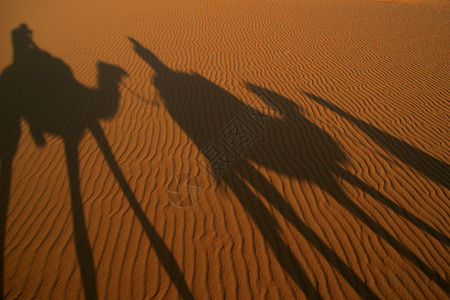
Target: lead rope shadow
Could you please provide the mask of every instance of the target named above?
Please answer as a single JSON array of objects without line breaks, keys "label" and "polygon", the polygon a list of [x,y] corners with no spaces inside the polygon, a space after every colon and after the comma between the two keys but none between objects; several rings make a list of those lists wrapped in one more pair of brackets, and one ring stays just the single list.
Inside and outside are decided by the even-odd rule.
[{"label": "lead rope shadow", "polygon": [[76,81],[69,66],[61,60],[38,48],[32,39],[31,31],[24,23],[12,31],[14,58],[13,64],[7,67],[0,76],[0,89],[1,93],[0,104],[1,112],[6,118],[0,121],[0,130],[5,134],[2,139],[1,152],[2,159],[0,193],[1,201],[0,240],[2,289],[4,274],[5,227],[11,182],[12,163],[20,136],[20,120],[24,119],[28,124],[32,137],[38,146],[45,146],[45,132],[63,138],[70,186],[75,245],[80,268],[85,299],[98,299],[96,272],[91,247],[88,240],[85,216],[83,211],[80,185],[79,156],[79,143],[86,131],[90,131],[96,140],[111,170],[151,243],[155,245],[154,249],[164,268],[174,283],[182,298],[194,299],[174,257],[146,216],[118,165],[98,120],[111,118],[116,114],[120,97],[119,84],[126,72],[119,67],[98,62],[98,88],[94,90],[86,87]]}]

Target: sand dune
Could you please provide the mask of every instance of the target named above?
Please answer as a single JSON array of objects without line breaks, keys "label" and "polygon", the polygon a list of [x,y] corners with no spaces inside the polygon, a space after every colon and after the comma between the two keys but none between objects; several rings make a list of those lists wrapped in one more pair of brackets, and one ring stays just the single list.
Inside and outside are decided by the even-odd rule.
[{"label": "sand dune", "polygon": [[0,22],[0,141],[1,175],[0,257],[1,291],[4,299],[316,299],[369,298],[390,299],[448,299],[450,294],[450,176],[449,101],[450,5],[440,0],[374,1],[369,0],[271,1],[73,1],[27,1],[3,4]]}]

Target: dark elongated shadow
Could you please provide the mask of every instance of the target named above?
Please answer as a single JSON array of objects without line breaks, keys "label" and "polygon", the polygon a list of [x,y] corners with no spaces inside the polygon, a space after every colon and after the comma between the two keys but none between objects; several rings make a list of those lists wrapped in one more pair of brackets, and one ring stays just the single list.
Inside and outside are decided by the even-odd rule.
[{"label": "dark elongated shadow", "polygon": [[359,277],[321,238],[298,217],[290,203],[286,201],[274,186],[252,166],[250,164],[246,164],[246,170],[250,173],[249,177],[256,178],[253,182],[253,187],[268,200],[277,211],[284,216],[289,223],[296,228],[301,235],[319,251],[328,262],[332,266],[337,270],[360,296],[365,299],[380,299]]},{"label": "dark elongated shadow", "polygon": [[334,199],[360,220],[375,233],[384,240],[395,250],[413,264],[426,275],[429,279],[433,281],[445,291],[450,292],[450,283],[443,278],[439,273],[431,268],[415,254],[396,239],[395,237],[379,224],[354,202],[349,198],[339,185],[335,179],[331,184],[323,187]]},{"label": "dark elongated shadow", "polygon": [[76,251],[78,256],[82,279],[85,292],[85,297],[88,299],[98,299],[97,292],[96,275],[92,251],[87,236],[87,232],[81,194],[80,185],[78,147],[78,140],[70,139],[64,141],[69,178],[71,194],[72,213]]},{"label": "dark elongated shadow", "polygon": [[0,164],[1,162],[0,171],[0,299],[4,294],[4,277],[5,255],[5,247],[6,225],[10,198],[12,174],[13,169],[12,167],[21,134],[20,114],[15,106],[15,103],[10,101],[12,96],[9,89],[17,77],[17,72],[10,66],[3,71],[0,75]]},{"label": "dark elongated shadow", "polygon": [[[157,72],[154,82],[162,97],[166,108],[172,117],[197,145],[199,149],[203,149],[209,141],[222,126],[232,118],[227,119],[245,106],[242,102],[215,84],[197,74],[190,74],[173,71],[162,63],[153,53],[139,44],[136,40],[129,38],[132,43],[137,54]],[[289,248],[284,243],[278,233],[272,233],[264,224],[264,220],[275,226],[270,215],[258,204],[263,214],[262,218],[253,211],[254,207],[248,205],[240,191],[244,191],[256,202],[260,201],[235,175],[239,188],[235,192],[243,206],[251,216],[275,253],[281,265],[303,291],[308,295],[314,295],[314,298],[320,298],[319,294]],[[284,255],[288,255],[292,263],[286,263],[277,248],[282,247]],[[226,181],[227,186],[233,182]],[[192,89],[193,85],[199,89]],[[195,100],[194,104],[188,100]]]},{"label": "dark elongated shadow", "polygon": [[260,199],[248,188],[243,180],[239,178],[238,174],[228,174],[223,177],[226,183],[240,200],[241,204],[249,214],[256,225],[271,248],[281,266],[304,292],[309,299],[323,299],[317,289],[313,284],[301,265],[286,243],[281,237],[280,229],[275,219],[270,213],[268,209],[262,204]]},{"label": "dark elongated shadow", "polygon": [[184,299],[194,299],[184,278],[184,276],[175,259],[162,238],[150,223],[131,189],[120,168],[115,159],[105,135],[104,135],[103,131],[98,123],[95,123],[90,126],[90,130],[95,138],[110,168],[126,197],[136,216],[150,241],[156,246],[154,248],[159,259],[163,266],[175,285],[180,295]]},{"label": "dark elongated shadow", "polygon": [[0,197],[1,201],[0,214],[0,272],[0,295],[3,295],[4,287],[4,270],[5,248],[6,222],[7,213],[8,209],[10,188],[11,182],[12,166],[11,161],[2,161],[0,173]]},{"label": "dark elongated shadow", "polygon": [[[4,251],[5,227],[12,169],[12,161],[16,152],[21,129],[20,122],[22,118],[28,123],[32,138],[39,147],[46,144],[44,132],[57,135],[63,138],[65,145],[71,195],[73,226],[76,252],[79,264],[85,299],[97,299],[96,273],[88,237],[82,205],[79,178],[78,143],[84,132],[83,118],[101,117],[96,115],[96,111],[88,107],[97,104],[96,92],[83,86],[76,81],[69,67],[61,60],[38,48],[32,39],[32,32],[24,23],[12,31],[13,57],[13,64],[7,67],[1,74],[1,113],[4,117],[1,123],[2,135],[2,192],[1,248],[2,262],[2,279],[4,275]],[[108,73],[104,65],[99,64],[99,68],[105,68],[102,72],[103,78]]]}]

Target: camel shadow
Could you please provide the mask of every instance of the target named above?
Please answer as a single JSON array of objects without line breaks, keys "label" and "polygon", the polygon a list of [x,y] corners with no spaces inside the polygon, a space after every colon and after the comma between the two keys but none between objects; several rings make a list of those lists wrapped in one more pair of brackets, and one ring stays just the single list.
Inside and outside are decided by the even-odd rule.
[{"label": "camel shadow", "polygon": [[[325,258],[347,281],[357,293],[366,298],[378,298],[375,294],[351,268],[312,230],[299,218],[290,204],[280,193],[249,161],[253,161],[274,170],[284,173],[288,170],[293,170],[288,174],[294,177],[301,176],[289,166],[291,162],[279,162],[284,152],[280,153],[279,146],[284,147],[286,135],[284,134],[289,127],[285,120],[272,118],[263,112],[249,106],[225,90],[198,74],[178,72],[171,69],[164,64],[150,51],[130,37],[136,53],[154,69],[155,73],[153,81],[169,114],[197,147],[210,166],[215,177],[219,182],[230,188],[265,239],[281,266],[303,291],[308,298],[321,299],[321,295],[283,238],[281,230],[274,216],[253,190],[255,190],[270,202]],[[300,127],[294,130],[314,130],[330,149],[338,149],[338,145],[318,127],[308,124],[309,128]],[[283,134],[282,140],[270,140],[269,128],[276,128]],[[344,155],[338,151],[334,152],[330,151],[335,161],[343,161]],[[249,146],[248,141],[258,141],[258,144],[266,145],[263,149]],[[229,163],[236,160],[240,161],[235,164]],[[270,153],[263,153],[269,149]]]},{"label": "camel shadow", "polygon": [[309,298],[321,298],[321,295],[284,240],[276,220],[254,191],[261,195],[317,249],[323,256],[345,279],[362,298],[379,298],[365,283],[324,241],[299,218],[291,204],[253,165],[255,164],[297,180],[310,182],[315,184],[328,194],[357,220],[383,239],[396,251],[420,269],[427,276],[445,290],[449,288],[447,282],[416,255],[407,248],[349,197],[339,183],[339,178],[356,187],[442,241],[442,237],[423,222],[398,206],[394,206],[392,201],[342,167],[348,162],[348,158],[334,138],[303,116],[297,104],[283,96],[269,90],[247,83],[247,88],[261,98],[267,107],[277,112],[277,116],[249,106],[225,90],[198,74],[179,72],[171,69],[159,60],[157,56],[134,39],[129,38],[137,54],[154,69],[153,82],[161,97],[163,104],[172,118],[196,146],[208,163],[217,179],[231,189],[262,234],[281,266]]},{"label": "camel shadow", "polygon": [[122,78],[128,74],[119,67],[101,62],[97,63],[98,73],[97,89],[89,88],[81,84],[75,79],[69,66],[61,60],[38,48],[32,39],[31,31],[24,23],[12,31],[12,40],[14,53],[13,63],[4,70],[0,76],[0,105],[1,121],[0,125],[1,151],[0,193],[1,201],[0,230],[0,258],[1,294],[3,295],[4,258],[6,221],[11,184],[12,165],[21,135],[20,119],[27,121],[33,139],[38,146],[46,145],[45,134],[50,134],[60,137],[64,143],[70,187],[75,246],[80,269],[85,299],[98,299],[95,266],[91,246],[88,239],[85,216],[82,205],[82,198],[80,185],[79,142],[88,131],[94,137],[113,174],[134,212],[150,242],[155,244],[156,254],[183,298],[188,299],[193,298],[181,271],[175,259],[161,237],[149,221],[130,187],[117,162],[107,139],[99,122],[102,119],[110,119],[117,113],[120,97],[119,84]]}]

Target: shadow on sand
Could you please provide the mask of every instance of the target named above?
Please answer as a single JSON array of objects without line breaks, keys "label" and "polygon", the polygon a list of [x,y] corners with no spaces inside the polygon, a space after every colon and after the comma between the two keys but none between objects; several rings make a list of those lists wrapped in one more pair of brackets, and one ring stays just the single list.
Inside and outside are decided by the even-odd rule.
[{"label": "shadow on sand", "polygon": [[[296,103],[274,92],[248,83],[246,88],[261,98],[267,107],[278,111],[280,118],[253,108],[199,74],[178,72],[167,67],[149,50],[130,38],[136,53],[155,70],[154,83],[159,92],[165,107],[173,119],[195,144],[212,166],[217,166],[217,159],[211,156],[211,141],[227,146],[224,154],[239,159],[238,163],[224,169],[214,168],[218,180],[231,189],[262,234],[281,266],[308,298],[318,299],[322,298],[317,288],[285,241],[276,219],[257,194],[262,195],[328,262],[362,298],[378,299],[374,291],[296,214],[295,210],[274,185],[253,166],[255,164],[297,180],[314,183],[341,205],[360,223],[366,226],[446,291],[450,290],[448,282],[384,228],[347,195],[339,183],[340,178],[367,194],[439,241],[448,245],[448,238],[343,168],[348,159],[334,138],[303,116]],[[14,62],[0,74],[0,156],[1,160],[0,181],[0,254],[1,290],[3,295],[4,258],[6,226],[13,162],[21,135],[21,120],[26,120],[36,145],[45,146],[45,133],[59,136],[64,143],[70,185],[75,244],[86,299],[97,299],[96,270],[88,237],[80,187],[79,144],[82,137],[88,132],[94,137],[113,174],[155,250],[158,257],[183,299],[193,298],[181,270],[171,252],[147,218],[121,170],[98,120],[111,118],[117,113],[120,96],[118,85],[125,73],[120,67],[98,62],[98,88],[92,89],[84,86],[76,81],[69,66],[61,60],[38,48],[32,39],[30,30],[23,24],[12,32]],[[335,111],[358,126],[381,145],[405,162],[437,182],[448,187],[448,166],[413,147],[353,117],[321,98],[308,94],[311,99]],[[240,133],[256,142],[242,149],[242,144],[225,144],[232,141],[242,141]],[[438,168],[429,167],[419,161],[430,163]]]},{"label": "shadow on sand", "polygon": [[450,165],[428,154],[397,138],[353,116],[331,103],[319,97],[309,93],[305,93],[310,99],[324,106],[351,122],[359,128],[381,147],[395,156],[404,163],[415,169],[436,183],[450,190]]},{"label": "shadow on sand", "polygon": [[[450,166],[444,162],[439,160],[401,140],[353,116],[331,103],[322,98],[309,93],[305,93],[310,99],[334,112],[351,122],[359,128],[381,147],[395,156],[407,165],[415,169],[435,182],[447,188],[450,188]],[[450,239],[403,208],[399,206],[394,202],[376,191],[361,181],[359,185],[369,192],[374,198],[378,200],[395,212],[409,221],[417,227],[431,235],[443,244],[450,245]]]},{"label": "shadow on sand", "polygon": [[23,118],[28,124],[32,137],[37,145],[44,146],[46,133],[61,137],[64,143],[70,186],[74,236],[76,250],[86,299],[97,299],[96,271],[90,244],[88,239],[85,216],[83,211],[80,184],[79,159],[79,142],[88,130],[96,140],[111,170],[147,236],[152,244],[160,261],[176,286],[181,296],[185,299],[193,298],[181,271],[175,259],[161,237],[148,220],[122,172],[114,156],[108,141],[99,123],[99,119],[110,119],[117,113],[120,96],[118,85],[126,72],[119,67],[98,62],[98,88],[92,89],[84,86],[76,81],[69,66],[61,60],[38,48],[32,39],[31,31],[24,23],[12,31],[12,39],[14,54],[13,63],[4,70],[0,76],[0,148],[1,161],[0,186],[1,207],[0,224],[0,252],[1,292],[3,296],[4,259],[6,222],[10,192],[13,159],[17,150],[21,132],[20,122]]},{"label": "shadow on sand", "polygon": [[[217,158],[219,154],[211,155],[211,144],[216,146],[234,134],[233,141],[249,140],[252,136],[259,141],[243,151],[239,146],[225,148],[220,155],[228,158],[237,153],[239,162],[229,167],[214,169],[216,178],[232,190],[263,236],[283,268],[309,298],[322,298],[319,292],[283,239],[282,234],[275,218],[253,191],[250,186],[266,199],[287,220],[301,233],[346,280],[362,298],[379,298],[353,270],[316,234],[297,216],[289,201],[253,166],[251,162],[294,179],[309,181],[317,185],[362,223],[383,239],[395,250],[417,267],[443,289],[448,291],[449,285],[439,274],[428,266],[416,255],[402,244],[348,196],[339,183],[338,179],[345,180],[443,242],[447,242],[443,235],[408,212],[342,167],[348,160],[338,143],[328,134],[302,115],[296,103],[272,91],[247,83],[247,88],[261,98],[266,105],[281,113],[281,117],[273,117],[247,105],[222,88],[196,73],[187,73],[174,71],[161,62],[152,52],[144,47],[136,40],[129,38],[137,54],[154,69],[153,83],[159,92],[165,107],[173,119],[195,144],[212,167],[218,165]],[[264,125],[258,132],[248,119],[238,117],[244,111],[245,115],[258,116],[260,123],[255,125]],[[223,163],[233,159],[222,159]],[[224,128],[234,132],[229,134]]]}]

